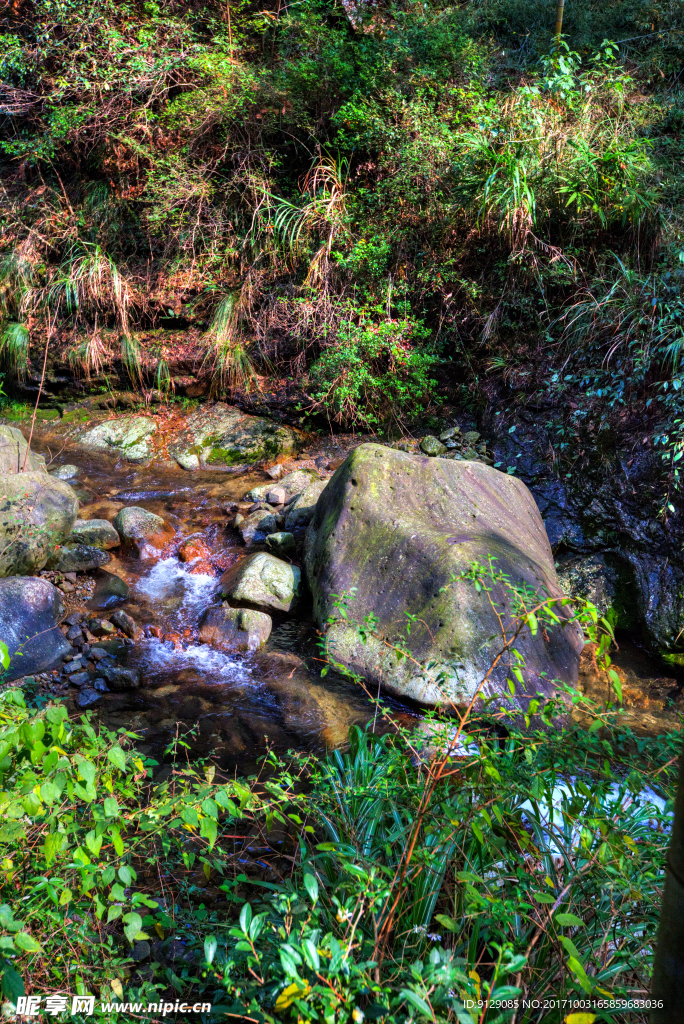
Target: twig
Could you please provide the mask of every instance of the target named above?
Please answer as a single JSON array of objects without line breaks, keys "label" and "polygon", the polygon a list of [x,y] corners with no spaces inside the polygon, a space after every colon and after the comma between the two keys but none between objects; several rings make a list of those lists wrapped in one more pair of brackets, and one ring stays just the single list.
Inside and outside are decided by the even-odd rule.
[{"label": "twig", "polygon": [[52,324],[48,326],[45,345],[42,372],[36,401],[32,417],[30,431],[24,461],[21,472],[25,472],[31,445],[37,411],[43,388],[46,370],[47,357],[51,335],[55,325],[58,310],[57,306],[53,317]]}]

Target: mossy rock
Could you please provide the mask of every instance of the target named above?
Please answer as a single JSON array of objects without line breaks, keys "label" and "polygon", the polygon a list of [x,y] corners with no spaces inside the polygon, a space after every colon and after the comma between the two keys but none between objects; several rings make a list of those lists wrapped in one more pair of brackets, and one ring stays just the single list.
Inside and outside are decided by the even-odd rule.
[{"label": "mossy rock", "polygon": [[196,470],[205,465],[222,466],[249,465],[262,461],[274,461],[278,456],[295,453],[299,443],[298,435],[291,428],[279,425],[263,417],[249,415],[234,407],[218,402],[200,407],[189,415],[176,440],[169,444],[169,453],[183,469]]},{"label": "mossy rock", "polygon": [[[305,564],[317,624],[325,630],[330,657],[373,684],[430,705],[468,704],[502,646],[500,624],[485,592],[463,577],[476,562],[486,566],[491,556],[496,571],[506,574],[514,585],[531,588],[540,599],[562,597],[545,528],[531,493],[520,480],[477,462],[461,462],[408,454],[379,445],[362,444],[347,458],[319,497],[306,538]],[[525,629],[516,647],[524,658],[523,682],[509,678],[509,664],[502,658],[480,693],[518,716],[539,693],[544,698],[560,696],[559,682],[576,686],[583,638],[578,625],[562,624],[532,633]],[[500,582],[491,581],[491,597],[500,613],[511,607],[512,593]],[[362,623],[373,615],[378,624],[364,644],[352,622]],[[411,629],[408,642],[415,661],[396,653],[410,617]],[[348,621],[341,617],[337,606],[341,595],[351,595]]]}]

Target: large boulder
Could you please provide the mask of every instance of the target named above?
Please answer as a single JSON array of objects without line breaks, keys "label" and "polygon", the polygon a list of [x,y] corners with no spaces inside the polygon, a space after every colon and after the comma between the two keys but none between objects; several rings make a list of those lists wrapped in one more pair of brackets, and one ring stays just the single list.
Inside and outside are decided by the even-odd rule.
[{"label": "large boulder", "polygon": [[262,610],[290,611],[299,597],[301,581],[301,570],[269,554],[260,552],[240,561],[224,573],[220,580],[220,590],[223,596],[235,605],[250,605]]},{"label": "large boulder", "polygon": [[55,546],[61,544],[71,532],[78,512],[78,499],[69,485],[50,476],[42,470],[9,475],[0,480],[0,577],[31,574],[44,567]]},{"label": "large boulder", "polygon": [[65,654],[72,652],[71,644],[65,639],[58,625],[63,608],[59,591],[45,579],[34,577],[14,577],[0,580],[0,637],[7,645],[10,657],[10,665],[2,681],[10,681],[26,675],[48,670],[61,661]]},{"label": "large boulder", "polygon": [[89,450],[106,452],[134,463],[145,461],[152,455],[151,439],[157,430],[157,423],[152,417],[129,415],[103,422],[82,434],[80,438],[80,445]]},{"label": "large boulder", "polygon": [[133,549],[139,557],[144,559],[158,556],[162,550],[175,536],[175,529],[158,515],[138,506],[129,506],[120,509],[114,520],[114,528],[125,546]]},{"label": "large boulder", "polygon": [[27,442],[19,429],[5,424],[0,424],[0,481],[10,475],[23,472],[25,460],[26,462],[26,472],[46,472],[45,457],[30,451],[27,459],[26,456]]},{"label": "large boulder", "polygon": [[252,416],[224,403],[217,402],[202,406],[190,415],[175,441],[167,446],[170,454],[185,470],[195,470],[206,465],[219,467],[248,464],[263,460],[275,460],[278,456],[296,452],[298,442],[297,435],[291,428],[279,425],[265,418]]},{"label": "large boulder", "polygon": [[316,479],[311,481],[303,492],[298,495],[288,508],[285,520],[285,529],[295,536],[303,534],[314,514],[317,502],[328,484],[327,480]]},{"label": "large boulder", "polygon": [[[340,467],[320,497],[306,537],[305,563],[318,625],[324,628],[330,616],[336,620],[326,634],[331,657],[376,685],[430,705],[468,704],[503,645],[500,624],[489,597],[509,627],[512,593],[503,583],[490,580],[488,594],[460,576],[476,563],[487,565],[491,556],[495,573],[505,573],[515,587],[529,587],[539,598],[562,597],[546,532],[531,493],[520,480],[475,461],[451,461],[408,454],[375,444],[363,444]],[[510,675],[509,659],[503,657],[480,692],[482,696],[522,711],[539,692],[546,698],[557,694],[556,680],[575,685],[583,639],[578,625],[566,625],[522,634],[515,645],[524,658],[523,685]],[[377,618],[377,628],[364,644],[350,621],[362,622],[369,614]],[[408,644],[415,659],[401,658],[393,648],[405,635],[410,621]],[[336,603],[346,594],[350,597],[349,622],[340,615]]]}]

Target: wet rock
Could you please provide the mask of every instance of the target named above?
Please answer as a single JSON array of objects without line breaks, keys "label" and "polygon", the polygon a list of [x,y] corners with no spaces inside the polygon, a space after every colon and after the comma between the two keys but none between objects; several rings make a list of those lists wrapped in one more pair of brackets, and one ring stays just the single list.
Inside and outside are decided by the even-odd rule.
[{"label": "wet rock", "polygon": [[614,567],[607,564],[605,557],[601,555],[569,555],[560,559],[556,564],[558,579],[561,587],[567,596],[583,598],[593,603],[601,616],[606,616],[614,604],[618,587],[618,578]]},{"label": "wet rock", "polygon": [[103,693],[108,692],[108,688],[106,684],[105,679],[101,677],[98,677],[93,680],[92,688],[98,692]]},{"label": "wet rock", "polygon": [[31,451],[26,460],[27,441],[19,429],[5,424],[0,424],[0,481],[14,474],[22,473],[26,461],[26,472],[46,472],[45,457]]},{"label": "wet rock", "polygon": [[96,583],[95,589],[88,603],[88,607],[93,610],[101,610],[112,607],[126,600],[130,595],[130,588],[126,582],[113,574],[100,569],[95,577]]},{"label": "wet rock", "polygon": [[265,470],[268,476],[273,480],[279,480],[283,475],[284,470],[282,464],[279,463],[272,466]]},{"label": "wet rock", "polygon": [[273,512],[263,509],[259,509],[242,518],[242,520],[238,525],[238,529],[246,546],[263,542],[267,536],[278,530],[278,522]]},{"label": "wet rock", "polygon": [[46,671],[59,664],[66,653],[72,653],[72,649],[59,628],[58,623],[63,607],[59,592],[49,581],[36,577],[14,577],[0,580],[0,636],[7,645],[10,657],[10,666],[3,677],[4,681],[11,681],[31,673]]},{"label": "wet rock", "polygon": [[96,647],[91,649],[90,654],[91,659],[97,662],[108,656],[107,651],[101,648]]},{"label": "wet rock", "polygon": [[220,579],[220,590],[223,596],[233,603],[253,605],[261,609],[289,612],[299,597],[301,586],[301,570],[269,554],[261,552],[242,560],[228,570]]},{"label": "wet rock", "polygon": [[68,630],[66,634],[66,638],[72,643],[82,640],[83,635],[82,631],[78,625],[72,625]]},{"label": "wet rock", "polygon": [[101,675],[106,681],[113,692],[122,692],[139,688],[140,682],[140,674],[137,669],[129,668],[119,665],[100,662],[98,669]]},{"label": "wet rock", "polygon": [[[451,461],[414,456],[373,444],[362,444],[348,457],[322,495],[307,534],[305,562],[317,623],[323,628],[331,615],[338,618],[326,635],[332,657],[375,684],[430,705],[468,703],[501,647],[500,626],[485,594],[458,577],[476,561],[487,564],[490,555],[496,559],[496,571],[507,574],[514,585],[530,587],[541,596],[562,597],[549,545],[534,499],[522,482],[478,462]],[[499,705],[524,710],[539,692],[546,698],[557,694],[555,679],[575,686],[583,639],[577,625],[522,634],[517,647],[524,659],[524,684],[514,681],[514,696],[508,698],[508,663],[500,662],[481,693]],[[338,597],[355,589],[349,617],[360,623],[371,613],[378,620],[377,634],[362,643],[351,623],[339,618],[334,607]],[[390,646],[402,633],[408,616],[414,617],[409,646],[419,664],[398,657]],[[511,593],[500,583],[493,582],[491,595],[496,605],[510,607]]]},{"label": "wet rock", "polygon": [[296,547],[294,535],[288,532],[276,532],[267,537],[265,541],[266,546],[270,553],[274,554],[275,556],[283,558],[293,554]]},{"label": "wet rock", "polygon": [[420,442],[420,448],[424,454],[434,457],[442,455],[447,451],[446,447],[435,436],[425,436]]},{"label": "wet rock", "polygon": [[302,534],[313,517],[316,507],[319,498],[326,488],[328,481],[317,479],[311,481],[307,487],[288,507],[285,522],[285,530],[296,536]]},{"label": "wet rock", "polygon": [[88,628],[93,635],[97,637],[103,637],[110,636],[116,632],[115,627],[105,619],[93,619],[88,622]]},{"label": "wet rock", "polygon": [[[280,479],[278,489],[285,492],[285,502],[303,492],[311,482],[320,480],[318,474],[313,470],[305,468],[293,471]],[[266,484],[252,488],[247,497],[254,502],[265,499],[267,493],[273,489],[272,484]]]},{"label": "wet rock", "polygon": [[115,518],[113,524],[123,543],[137,553],[138,557],[143,559],[158,556],[161,551],[175,536],[175,530],[160,517],[139,506],[130,506],[120,509]]},{"label": "wet rock", "polygon": [[71,582],[67,581],[63,581],[62,583],[58,584],[59,589],[66,594],[74,592],[76,588]]},{"label": "wet rock", "polygon": [[79,543],[65,543],[56,547],[46,564],[48,569],[59,572],[81,572],[90,571],[101,567],[112,559],[109,553],[98,548]]},{"label": "wet rock", "polygon": [[103,519],[93,519],[85,520],[77,519],[68,540],[74,543],[78,543],[103,550],[109,550],[119,546],[121,542],[119,535],[111,523]]},{"label": "wet rock", "polygon": [[200,638],[203,642],[219,648],[255,651],[267,641],[271,633],[272,625],[271,617],[266,613],[247,608],[232,608],[224,606],[207,608],[200,620]]},{"label": "wet rock", "polygon": [[170,454],[185,470],[195,470],[203,466],[229,466],[253,463],[265,459],[276,459],[279,455],[297,451],[297,436],[291,428],[278,425],[267,419],[246,414],[234,407],[218,402],[203,405],[189,416],[177,439],[167,447]]},{"label": "wet rock", "polygon": [[266,495],[266,501],[271,505],[275,505],[275,506],[284,504],[288,496],[285,488],[281,486],[282,487],[271,488]]},{"label": "wet rock", "polygon": [[457,426],[453,426],[448,428],[441,432],[439,436],[439,440],[443,443],[452,440],[454,436],[460,433],[460,428]]},{"label": "wet rock", "polygon": [[33,573],[44,567],[52,550],[66,539],[72,530],[78,510],[78,499],[68,484],[52,478],[42,470],[5,476],[0,481],[0,577]]},{"label": "wet rock", "polygon": [[80,445],[89,450],[105,452],[135,463],[149,459],[152,453],[151,439],[157,430],[157,422],[150,417],[131,415],[108,420],[83,433],[79,440]]},{"label": "wet rock", "polygon": [[93,688],[88,687],[79,691],[75,698],[76,706],[82,709],[91,706],[100,699],[101,694]]},{"label": "wet rock", "polygon": [[91,681],[91,676],[89,672],[85,671],[82,671],[71,674],[69,680],[71,684],[79,688],[84,686]]},{"label": "wet rock", "polygon": [[178,557],[183,563],[191,562],[197,559],[208,559],[211,554],[210,549],[201,537],[192,537],[185,540],[178,550]]},{"label": "wet rock", "polygon": [[140,630],[133,618],[121,609],[118,609],[110,615],[110,621],[129,638],[134,639],[139,635]]},{"label": "wet rock", "polygon": [[70,481],[76,478],[80,475],[80,468],[71,464],[66,464],[54,469],[49,470],[50,475],[57,479],[65,481]]}]

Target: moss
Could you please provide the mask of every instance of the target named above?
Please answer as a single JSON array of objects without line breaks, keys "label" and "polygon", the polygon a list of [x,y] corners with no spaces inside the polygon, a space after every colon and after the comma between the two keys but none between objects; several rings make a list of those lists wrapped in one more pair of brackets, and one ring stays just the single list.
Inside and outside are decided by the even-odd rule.
[{"label": "moss", "polygon": [[661,652],[661,657],[663,661],[670,665],[681,667],[684,667],[684,653],[669,653]]},{"label": "moss", "polygon": [[48,421],[52,421],[60,419],[60,412],[56,409],[39,409],[37,411],[36,418],[39,420]]},{"label": "moss", "polygon": [[91,417],[89,413],[83,410],[78,409],[65,412],[62,417],[62,421],[66,423],[76,422],[79,423],[88,421]]},{"label": "moss", "polygon": [[245,451],[235,448],[228,449],[227,448],[212,448],[206,461],[209,464],[223,463],[227,465],[235,465],[254,462],[264,457],[264,453],[263,449],[254,449]]}]

